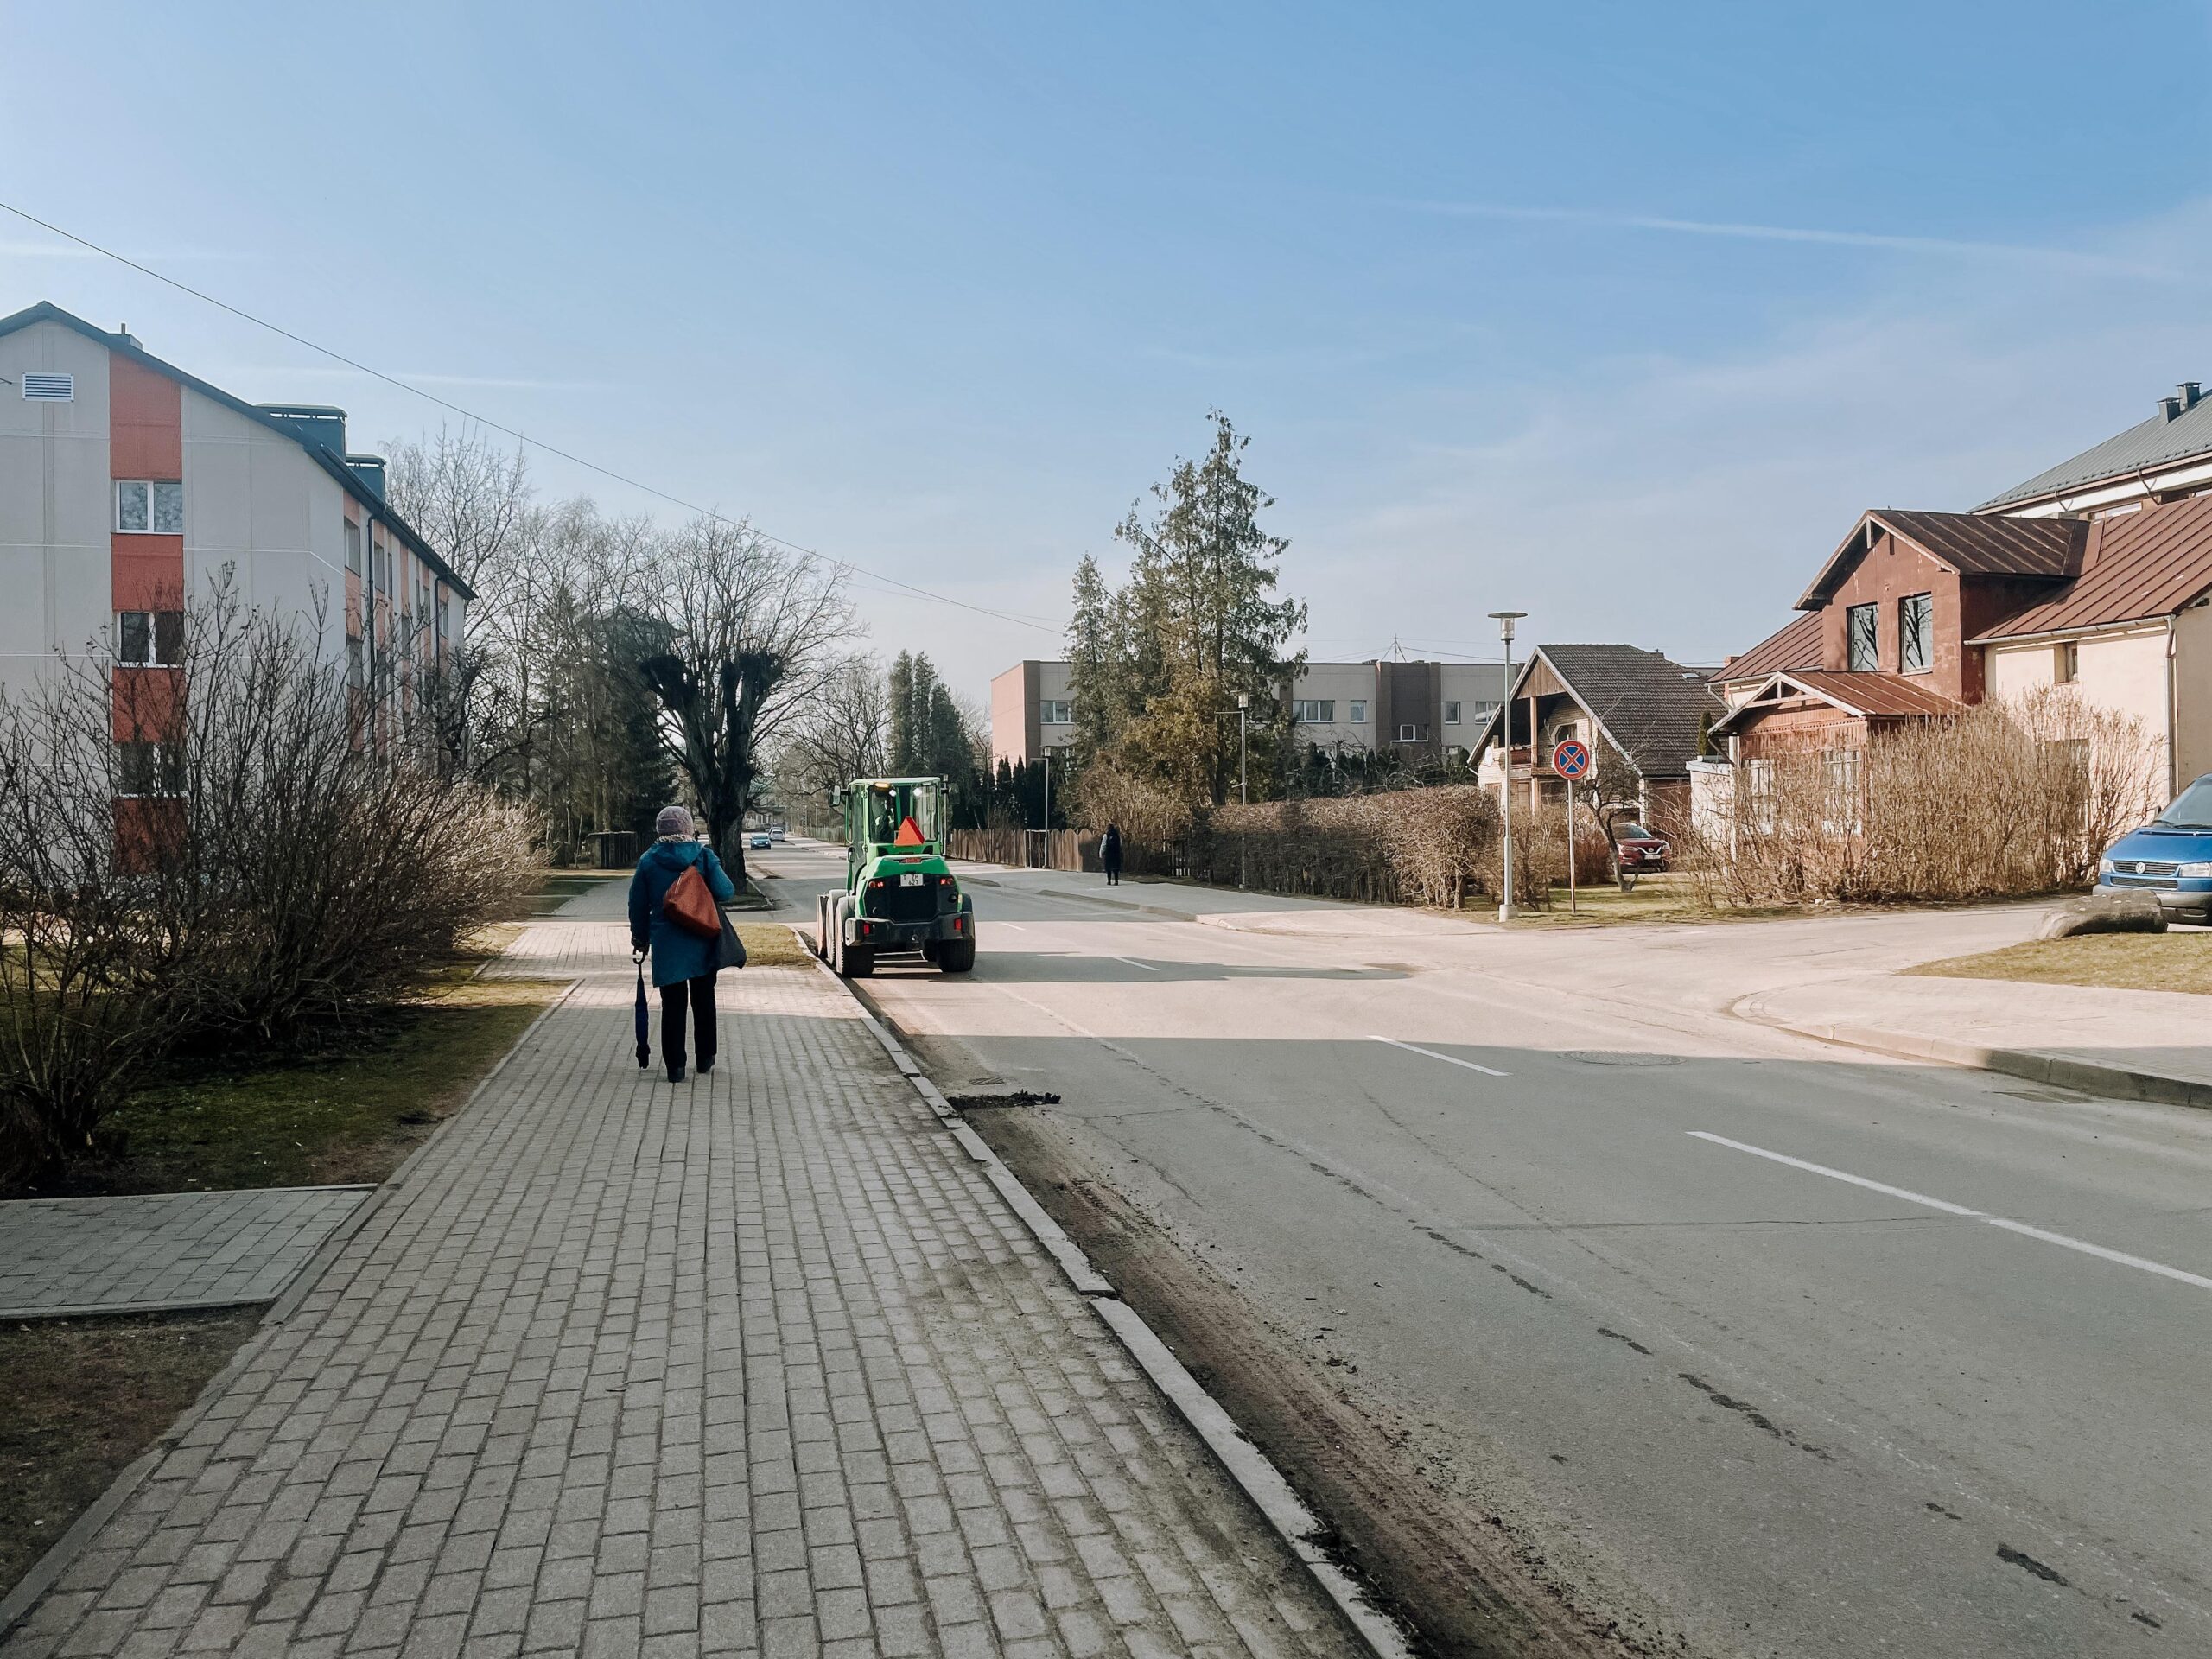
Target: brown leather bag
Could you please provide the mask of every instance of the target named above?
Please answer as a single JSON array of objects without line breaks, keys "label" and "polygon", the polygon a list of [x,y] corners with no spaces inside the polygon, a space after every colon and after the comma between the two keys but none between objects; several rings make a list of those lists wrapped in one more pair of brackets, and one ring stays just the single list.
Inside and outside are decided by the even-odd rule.
[{"label": "brown leather bag", "polygon": [[704,851],[680,874],[667,891],[661,906],[663,916],[687,931],[704,938],[719,939],[722,929],[720,908],[703,874]]}]

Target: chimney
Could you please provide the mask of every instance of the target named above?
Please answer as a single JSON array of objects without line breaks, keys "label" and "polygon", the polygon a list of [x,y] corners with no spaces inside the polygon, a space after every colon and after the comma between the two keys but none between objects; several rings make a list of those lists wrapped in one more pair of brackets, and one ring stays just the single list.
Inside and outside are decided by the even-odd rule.
[{"label": "chimney", "polygon": [[379,501],[386,500],[386,480],[387,464],[385,457],[371,454],[349,454],[344,457],[346,466],[375,495]]},{"label": "chimney", "polygon": [[343,461],[346,452],[346,412],[340,408],[320,405],[270,404],[259,405],[261,412],[283,425],[304,443],[316,445],[329,452],[334,458]]},{"label": "chimney", "polygon": [[2183,402],[2178,397],[2168,396],[2159,399],[2159,408],[2164,420],[2170,423],[2178,418],[2183,410]]},{"label": "chimney", "polygon": [[2185,412],[2193,408],[2202,400],[2203,395],[2198,382],[2182,382],[2177,388],[2181,410]]}]

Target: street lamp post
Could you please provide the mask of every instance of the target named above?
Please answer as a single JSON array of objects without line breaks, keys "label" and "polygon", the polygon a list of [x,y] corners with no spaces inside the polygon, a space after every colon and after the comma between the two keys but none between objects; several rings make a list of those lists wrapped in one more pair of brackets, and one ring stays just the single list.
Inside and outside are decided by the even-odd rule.
[{"label": "street lamp post", "polygon": [[[1240,766],[1239,772],[1240,805],[1249,805],[1248,766],[1248,743],[1247,737],[1249,693],[1240,692],[1237,697],[1240,727]],[[1240,830],[1240,891],[1247,886],[1249,832],[1248,829]]]},{"label": "street lamp post", "polygon": [[[1511,728],[1513,705],[1512,645],[1516,621],[1526,616],[1527,613],[1508,610],[1489,613],[1499,624],[1504,651],[1503,696],[1500,713],[1500,740],[1503,750],[1501,802],[1502,814],[1503,871],[1498,918],[1502,922],[1513,920],[1513,859],[1510,805],[1513,791]],[[1531,731],[1531,750],[1533,768],[1535,733]]]}]

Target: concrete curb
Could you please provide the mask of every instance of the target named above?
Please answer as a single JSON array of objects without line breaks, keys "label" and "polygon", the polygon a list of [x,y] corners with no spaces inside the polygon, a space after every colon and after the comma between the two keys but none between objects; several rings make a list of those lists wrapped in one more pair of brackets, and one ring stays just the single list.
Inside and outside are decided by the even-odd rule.
[{"label": "concrete curb", "polygon": [[345,1217],[289,1281],[257,1327],[175,1422],[130,1464],[0,1600],[0,1642],[29,1613],[100,1529],[132,1496],[168,1451],[200,1421],[247,1363],[265,1332],[284,1322],[366,1220],[402,1185],[414,1166],[454,1122],[462,1116],[541,1025],[572,995],[583,981],[575,978],[525,1028],[488,1071],[462,1103],[442,1121],[397,1169]]},{"label": "concrete curb", "polygon": [[2042,1051],[2003,1049],[1913,1033],[1901,1033],[1846,1023],[1803,1023],[1770,1015],[1760,1007],[1761,992],[1739,1001],[1729,1012],[1745,1020],[1807,1037],[1901,1058],[1989,1071],[2102,1097],[2212,1109],[2212,1084]]},{"label": "concrete curb", "polygon": [[[1370,1602],[1362,1584],[1325,1551],[1329,1530],[1300,1498],[1272,1461],[1240,1429],[1135,1311],[1128,1305],[992,1150],[960,1117],[855,988],[808,950],[816,967],[852,997],[865,1023],[899,1071],[1017,1214],[1134,1360],[1208,1447],[1225,1472],[1313,1578],[1377,1659],[1415,1659],[1415,1649],[1398,1621]],[[793,931],[805,943],[804,930],[793,924]]]}]

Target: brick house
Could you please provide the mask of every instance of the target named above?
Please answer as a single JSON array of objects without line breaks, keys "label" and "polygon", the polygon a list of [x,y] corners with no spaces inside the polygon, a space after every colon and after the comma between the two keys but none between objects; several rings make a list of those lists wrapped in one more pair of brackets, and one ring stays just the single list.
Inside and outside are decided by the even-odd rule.
[{"label": "brick house", "polygon": [[2158,416],[1966,513],[1878,509],[1863,514],[1797,601],[1798,616],[1713,677],[1728,711],[1712,728],[1716,754],[1693,768],[1693,793],[1700,813],[1719,808],[1738,769],[1792,752],[1855,748],[1881,731],[2049,685],[2071,685],[2086,702],[2135,718],[2153,744],[2170,790],[2212,768],[2212,403],[2191,383],[2161,401]]}]

